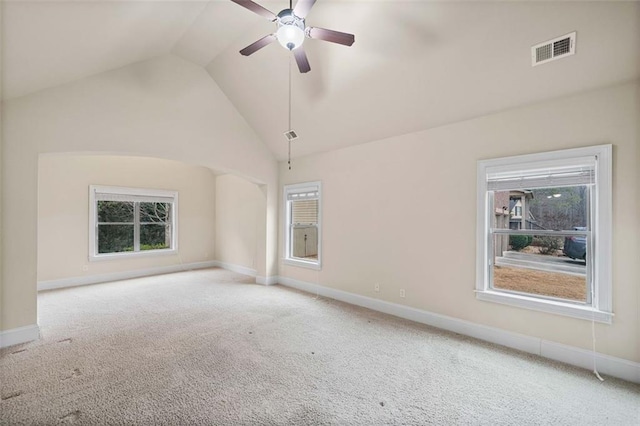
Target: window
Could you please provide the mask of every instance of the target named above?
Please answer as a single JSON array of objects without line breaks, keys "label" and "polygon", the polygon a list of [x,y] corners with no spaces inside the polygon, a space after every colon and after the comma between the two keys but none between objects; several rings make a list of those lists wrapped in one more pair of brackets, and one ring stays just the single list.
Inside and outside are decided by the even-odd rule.
[{"label": "window", "polygon": [[96,186],[91,185],[90,190],[90,238],[89,247],[90,259],[94,260],[125,256],[133,256],[174,252],[177,248],[176,239],[177,192],[169,191],[131,188]]},{"label": "window", "polygon": [[285,257],[284,263],[316,269],[320,269],[321,263],[321,222],[320,218],[321,196],[321,182],[312,182],[303,184],[287,185],[284,188],[285,210],[286,214]]},{"label": "window", "polygon": [[610,323],[612,315],[611,290],[611,145],[598,146],[480,161],[478,167],[477,270],[476,291],[479,299],[580,318]]},{"label": "window", "polygon": [[515,208],[515,212],[514,216],[519,217],[523,216],[522,215],[522,207],[520,206],[516,206]]}]

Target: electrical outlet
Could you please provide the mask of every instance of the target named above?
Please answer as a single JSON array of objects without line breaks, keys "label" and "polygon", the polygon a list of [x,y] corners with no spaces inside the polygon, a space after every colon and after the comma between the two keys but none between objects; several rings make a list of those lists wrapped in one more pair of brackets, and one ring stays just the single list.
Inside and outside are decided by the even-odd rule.
[{"label": "electrical outlet", "polygon": [[400,296],[401,298],[405,298],[405,289],[400,289]]},{"label": "electrical outlet", "polygon": [[379,283],[375,283],[374,287],[374,291],[376,292],[380,292],[380,287]]}]

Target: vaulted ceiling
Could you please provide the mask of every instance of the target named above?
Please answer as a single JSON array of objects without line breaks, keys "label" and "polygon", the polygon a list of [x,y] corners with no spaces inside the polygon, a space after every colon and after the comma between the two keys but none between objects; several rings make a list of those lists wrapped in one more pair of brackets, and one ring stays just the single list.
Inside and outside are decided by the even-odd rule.
[{"label": "vaulted ceiling", "polygon": [[[404,134],[524,105],[640,78],[640,2],[536,2],[318,0],[307,18],[307,24],[356,34],[356,42],[351,48],[308,38],[304,45],[313,71],[300,75],[288,52],[276,43],[244,58],[237,51],[274,30],[274,24],[227,0],[197,1],[52,1],[4,1],[2,14],[3,98],[11,99],[161,55],[173,54],[204,68],[278,159],[286,158],[287,147],[283,132],[288,130],[288,69],[292,66],[292,126],[300,136],[292,148],[295,157]],[[532,68],[530,46],[572,32],[577,31],[577,55]],[[256,0],[275,13],[289,6],[287,0]]]}]

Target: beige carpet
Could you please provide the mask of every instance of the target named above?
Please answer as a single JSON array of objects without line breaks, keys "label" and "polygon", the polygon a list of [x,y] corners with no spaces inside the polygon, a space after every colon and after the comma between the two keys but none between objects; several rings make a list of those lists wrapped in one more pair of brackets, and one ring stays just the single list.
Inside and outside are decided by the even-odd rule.
[{"label": "beige carpet", "polygon": [[591,373],[396,318],[278,286],[268,287],[252,284],[247,277],[218,269],[210,269],[46,292],[39,295],[40,341],[1,350],[1,377],[0,424],[72,424],[261,425],[404,425],[445,424],[640,425],[640,386],[609,378],[602,384]]}]

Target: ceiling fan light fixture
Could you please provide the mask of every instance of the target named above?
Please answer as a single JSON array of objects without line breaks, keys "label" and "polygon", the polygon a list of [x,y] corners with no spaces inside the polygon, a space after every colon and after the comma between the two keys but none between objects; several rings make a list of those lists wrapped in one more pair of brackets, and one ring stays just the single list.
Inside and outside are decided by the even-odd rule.
[{"label": "ceiling fan light fixture", "polygon": [[303,29],[296,25],[292,23],[293,24],[285,24],[280,26],[277,31],[276,34],[278,41],[282,46],[288,50],[293,50],[299,47],[303,44],[305,37],[305,33]]},{"label": "ceiling fan light fixture", "polygon": [[248,56],[252,54],[277,40],[283,47],[291,52],[301,73],[308,73],[311,69],[309,62],[302,44],[306,38],[322,40],[350,47],[355,41],[355,35],[327,29],[314,27],[306,27],[305,18],[317,0],[297,0],[295,9],[292,5],[292,0],[289,1],[289,8],[280,11],[277,15],[251,0],[231,0],[231,1],[276,24],[276,32],[265,36],[239,51],[241,55]]}]

